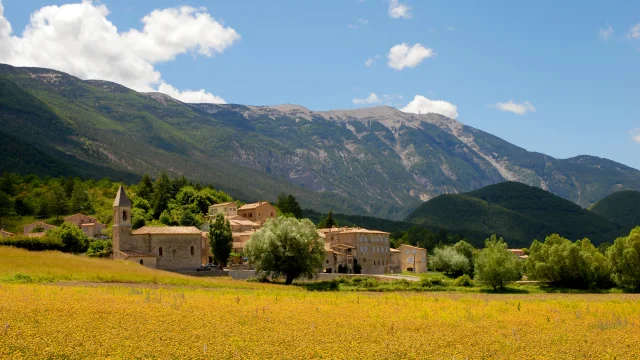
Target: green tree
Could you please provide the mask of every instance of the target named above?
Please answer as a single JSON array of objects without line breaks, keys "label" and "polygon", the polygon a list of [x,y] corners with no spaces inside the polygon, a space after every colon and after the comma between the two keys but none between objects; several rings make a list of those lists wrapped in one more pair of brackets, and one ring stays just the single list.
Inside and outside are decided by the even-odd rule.
[{"label": "green tree", "polygon": [[137,187],[137,190],[136,195],[148,201],[151,200],[153,195],[154,189],[153,183],[149,175],[145,174],[142,178]]},{"label": "green tree", "polygon": [[640,226],[632,229],[628,236],[616,239],[614,243],[607,251],[607,257],[611,267],[612,277],[616,284],[620,287],[635,289],[640,289]]},{"label": "green tree", "polygon": [[131,224],[133,229],[138,229],[146,225],[147,220],[152,220],[148,218],[148,213],[146,212],[142,209],[134,207],[131,211]]},{"label": "green tree", "polygon": [[233,241],[231,229],[229,221],[224,216],[222,213],[218,213],[212,223],[210,223],[209,234],[208,232],[210,247],[214,259],[221,269],[227,265],[227,261],[231,253]]},{"label": "green tree", "polygon": [[318,228],[330,228],[334,226],[339,226],[337,222],[333,219],[333,215],[331,209],[328,213],[326,218],[321,221],[318,225]]},{"label": "green tree", "polygon": [[6,193],[2,191],[0,191],[0,230],[2,227],[2,222],[3,218],[8,217],[12,211],[14,207],[13,201],[12,200],[10,196]]},{"label": "green tree", "polygon": [[293,195],[286,195],[285,193],[281,193],[277,198],[275,205],[283,214],[291,214],[298,219],[302,217],[302,210],[299,203]]},{"label": "green tree", "polygon": [[490,286],[495,290],[502,289],[508,284],[521,278],[521,263],[517,256],[507,249],[507,245],[502,238],[498,239],[493,234],[491,238],[486,240],[485,248],[479,252],[476,258],[475,265],[475,279]]},{"label": "green tree", "polygon": [[48,203],[48,207],[51,213],[56,216],[57,220],[62,215],[66,214],[68,209],[68,201],[66,195],[62,186],[55,182],[51,187],[47,197]]},{"label": "green tree", "polygon": [[70,205],[70,209],[72,213],[77,213],[81,212],[86,213],[92,213],[93,209],[91,201],[88,192],[83,183],[79,181],[75,183],[73,190],[71,194]]},{"label": "green tree", "polygon": [[52,239],[60,241],[63,245],[65,252],[80,253],[87,251],[89,244],[88,236],[78,227],[70,223],[63,223],[61,226],[47,231],[46,236]]},{"label": "green tree", "polygon": [[151,201],[151,205],[153,209],[153,214],[154,218],[158,218],[163,212],[168,209],[168,204],[172,197],[172,192],[173,190],[171,181],[166,173],[162,172],[160,176],[154,184],[154,188],[153,195]]},{"label": "green tree", "polygon": [[464,273],[473,277],[474,271],[474,263],[475,259],[474,258],[476,250],[472,245],[463,240],[459,240],[453,247],[457,252],[465,257],[469,262],[470,266],[469,270]]},{"label": "green tree", "polygon": [[444,247],[436,248],[433,254],[430,258],[430,265],[434,270],[443,272],[447,275],[456,277],[469,272],[471,266],[468,259],[463,255],[456,251],[453,246],[446,246]]},{"label": "green tree", "polygon": [[275,277],[286,276],[285,284],[291,284],[294,279],[303,276],[311,278],[322,269],[324,258],[324,243],[320,238],[313,223],[307,219],[300,220],[288,217],[281,217],[269,221],[260,229],[254,233],[246,244],[245,251],[250,263],[254,266],[257,272],[269,276]]},{"label": "green tree", "polygon": [[555,285],[572,288],[606,288],[611,286],[611,277],[606,257],[594,247],[588,239],[579,240],[574,243],[556,233],[546,237],[544,243],[534,240],[529,249],[530,253],[526,263],[526,276],[531,279],[548,281]]}]

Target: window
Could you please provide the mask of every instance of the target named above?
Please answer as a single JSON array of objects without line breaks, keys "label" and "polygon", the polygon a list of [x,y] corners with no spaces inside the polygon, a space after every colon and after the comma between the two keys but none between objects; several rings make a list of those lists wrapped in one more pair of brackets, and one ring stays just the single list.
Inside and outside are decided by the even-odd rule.
[{"label": "window", "polygon": [[143,260],[144,259],[140,259],[139,261],[140,265],[144,265]]},{"label": "window", "polygon": [[406,250],[406,251],[407,256],[410,252],[409,250]]},{"label": "window", "polygon": [[164,248],[160,247],[159,246],[158,251],[159,256],[163,256],[163,249]]},{"label": "window", "polygon": [[327,258],[326,260],[326,264],[329,264],[329,260]]},{"label": "window", "polygon": [[270,214],[271,217],[274,217],[274,213],[272,211]]},{"label": "window", "polygon": [[123,221],[127,221],[127,212],[125,211],[123,211],[122,215]]},{"label": "window", "polygon": [[257,217],[260,217],[260,213],[257,213]]},{"label": "window", "polygon": [[194,246],[191,246],[190,248],[190,252],[192,256],[195,254],[194,250]]}]

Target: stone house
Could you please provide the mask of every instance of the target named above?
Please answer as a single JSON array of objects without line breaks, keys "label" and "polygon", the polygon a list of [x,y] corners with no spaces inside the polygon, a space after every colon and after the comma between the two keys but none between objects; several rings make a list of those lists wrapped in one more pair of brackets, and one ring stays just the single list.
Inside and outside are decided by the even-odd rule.
[{"label": "stone house", "polygon": [[218,213],[222,213],[224,215],[229,217],[238,215],[237,212],[237,207],[236,203],[232,202],[228,202],[226,203],[216,204],[209,206],[208,211],[208,218],[214,218]]},{"label": "stone house", "polygon": [[427,250],[423,248],[402,244],[399,249],[400,253],[401,268],[403,272],[404,271],[419,273],[423,273],[427,272],[428,267],[427,258]]},{"label": "stone house", "polygon": [[269,219],[277,217],[276,208],[268,202],[258,202],[256,203],[246,204],[239,208],[238,207],[237,214],[249,220],[257,223],[261,226]]},{"label": "stone house", "polygon": [[[51,229],[53,229],[57,227],[43,222],[42,221],[38,221],[27,225],[23,227],[23,233],[24,235],[28,235],[32,233],[43,233]],[[38,229],[42,229],[42,231],[39,231],[35,232],[33,231]]]},{"label": "stone house", "polygon": [[64,217],[64,222],[73,224],[79,227],[87,236],[92,237],[96,237],[97,235],[101,235],[106,226],[98,221],[97,218],[89,216],[79,213],[78,213],[65,218]]},{"label": "stone house", "polygon": [[[326,263],[327,258],[336,255],[335,258],[345,258],[349,272],[354,272],[354,266],[356,263],[360,265],[362,274],[383,274],[391,271],[391,255],[389,243],[389,233],[385,232],[360,228],[356,228],[340,227],[342,228],[319,229],[318,231],[324,235],[325,243],[338,254],[327,254],[325,257],[325,265],[332,263]],[[336,268],[331,268],[334,272],[338,269],[336,264]],[[325,266],[325,271],[329,268]]]},{"label": "stone house", "polygon": [[114,212],[113,233],[113,258],[134,261],[142,265],[167,270],[192,270],[200,267],[203,263],[203,250],[202,231],[192,226],[158,227],[147,226],[132,231],[131,224],[131,202],[122,186],[120,186],[113,205]]},{"label": "stone house", "polygon": [[14,234],[10,232],[3,230],[5,229],[0,229],[0,238],[5,237],[10,237],[14,236]]},{"label": "stone house", "polygon": [[391,257],[391,263],[389,269],[391,273],[401,273],[402,271],[401,258],[401,251],[397,249],[392,248],[390,249]]}]

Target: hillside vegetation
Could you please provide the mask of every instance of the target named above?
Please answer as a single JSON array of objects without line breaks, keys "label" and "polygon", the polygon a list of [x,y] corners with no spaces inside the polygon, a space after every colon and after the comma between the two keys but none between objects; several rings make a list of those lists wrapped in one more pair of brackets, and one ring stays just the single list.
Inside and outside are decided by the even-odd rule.
[{"label": "hillside vegetation", "polygon": [[340,111],[312,111],[296,105],[262,106],[186,104],[157,93],[138,93],[115,83],[95,80],[85,81],[55,70],[36,68],[18,68],[0,64],[0,151],[0,170],[49,176],[74,176],[97,179],[108,177],[114,181],[135,182],[145,173],[157,178],[164,170],[172,177],[186,176],[190,181],[210,183],[240,200],[273,199],[283,190],[295,196],[303,207],[325,212],[331,209],[341,213],[373,216],[398,220],[404,218],[421,203],[421,198],[431,198],[439,194],[465,192],[509,179],[548,189],[555,194],[586,207],[614,191],[622,189],[640,190],[640,171],[606,159],[588,156],[560,159],[524,150],[499,138],[437,114],[409,114],[390,107],[381,107]]},{"label": "hillside vegetation", "polygon": [[618,224],[626,231],[640,225],[640,192],[636,191],[618,191],[600,200],[590,208],[590,211]]},{"label": "hillside vegetation", "polygon": [[[538,188],[514,182],[504,182],[467,193],[455,195],[442,195],[426,202],[413,212],[406,220],[418,225],[437,226],[458,232],[471,234],[484,233],[486,238],[493,234],[497,234],[502,237],[513,247],[526,247],[535,239],[543,239],[550,234],[557,233],[567,238],[575,240],[587,237],[597,244],[607,241],[612,241],[617,237],[626,233],[618,225],[571,202]],[[480,246],[483,239],[468,238],[476,246]]]}]

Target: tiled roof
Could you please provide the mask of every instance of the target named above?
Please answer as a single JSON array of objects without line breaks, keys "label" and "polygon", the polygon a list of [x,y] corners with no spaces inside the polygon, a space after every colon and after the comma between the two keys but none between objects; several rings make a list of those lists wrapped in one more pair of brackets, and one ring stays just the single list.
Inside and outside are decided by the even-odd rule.
[{"label": "tiled roof", "polygon": [[209,207],[216,207],[225,206],[231,204],[236,204],[232,202],[225,202],[227,203],[224,203],[214,204]]},{"label": "tiled roof", "polygon": [[269,203],[267,202],[256,202],[258,203],[254,203],[246,204],[240,207],[238,210],[245,210],[254,209],[262,205],[267,204]]},{"label": "tiled roof", "polygon": [[149,253],[133,251],[124,250],[126,251],[120,251],[121,255],[122,254],[126,257],[156,257],[156,255]]},{"label": "tiled roof", "polygon": [[162,235],[160,234],[183,235],[201,235],[202,231],[192,226],[168,226],[164,227],[150,226],[145,226],[139,229],[132,231],[132,235],[150,234],[155,234]]},{"label": "tiled roof", "polygon": [[398,253],[402,252],[398,249],[390,248],[390,252]]}]

